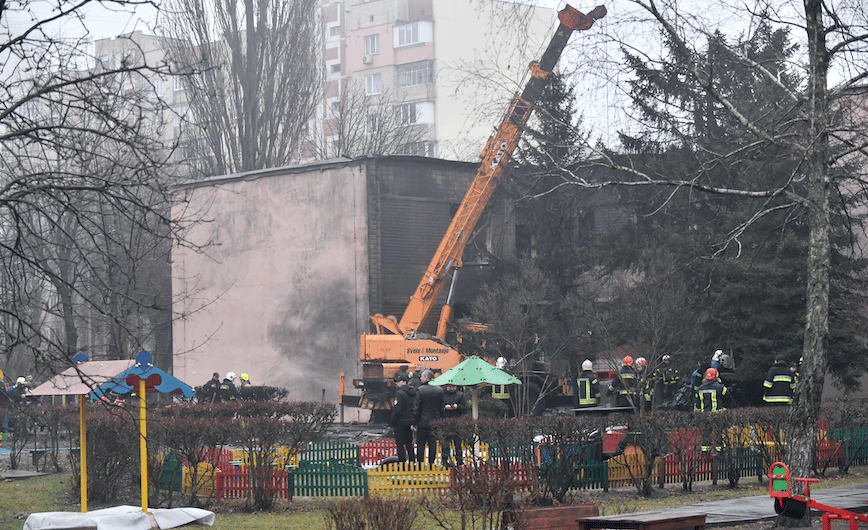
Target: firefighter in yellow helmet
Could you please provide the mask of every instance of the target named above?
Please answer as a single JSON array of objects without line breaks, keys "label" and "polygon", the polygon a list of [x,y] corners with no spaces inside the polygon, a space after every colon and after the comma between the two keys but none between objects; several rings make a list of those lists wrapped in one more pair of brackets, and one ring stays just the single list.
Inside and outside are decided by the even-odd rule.
[{"label": "firefighter in yellow helmet", "polygon": [[239,377],[240,381],[240,387],[243,388],[251,386],[249,375],[246,373],[241,373]]}]

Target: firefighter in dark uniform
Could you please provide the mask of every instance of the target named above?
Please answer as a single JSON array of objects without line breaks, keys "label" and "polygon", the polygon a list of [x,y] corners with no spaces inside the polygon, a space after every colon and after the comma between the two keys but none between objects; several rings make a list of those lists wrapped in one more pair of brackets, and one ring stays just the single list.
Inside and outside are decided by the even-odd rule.
[{"label": "firefighter in dark uniform", "polygon": [[783,356],[778,356],[767,374],[763,384],[765,388],[763,399],[766,404],[781,405],[788,405],[792,403],[793,395],[796,383],[796,379],[787,362]]},{"label": "firefighter in dark uniform", "polygon": [[638,406],[636,387],[637,382],[636,373],[633,367],[633,360],[631,356],[625,356],[622,361],[622,366],[619,372],[618,377],[614,378],[608,389],[610,394],[617,393],[617,399],[616,403],[618,407],[634,407]]},{"label": "firefighter in dark uniform", "polygon": [[697,412],[716,412],[725,408],[724,400],[728,399],[728,390],[722,383],[719,378],[719,372],[714,368],[708,368],[705,373],[704,380],[697,389],[695,393],[695,405],[694,410]]},{"label": "firefighter in dark uniform", "polygon": [[[705,373],[703,382],[700,384],[695,393],[695,412],[716,412],[724,409],[725,402],[728,398],[728,390],[722,383],[720,379],[718,370],[714,368],[708,368]],[[721,434],[702,432],[701,450],[705,452],[715,450],[720,451],[722,446]],[[710,440],[716,440],[713,448]]]},{"label": "firefighter in dark uniform", "polygon": [[680,378],[678,370],[671,365],[671,357],[667,354],[662,356],[660,362],[651,377],[653,388],[652,396],[653,404],[653,408],[658,408],[665,402],[673,397],[678,386]]},{"label": "firefighter in dark uniform", "polygon": [[231,402],[235,402],[239,397],[239,393],[234,384],[234,380],[237,375],[233,372],[228,372],[226,376],[220,385],[217,391],[217,401],[222,403]]},{"label": "firefighter in dark uniform", "polygon": [[582,370],[577,379],[577,387],[578,407],[583,408],[598,406],[600,402],[600,395],[599,384],[593,369],[593,364],[591,360],[585,360],[582,365]]}]

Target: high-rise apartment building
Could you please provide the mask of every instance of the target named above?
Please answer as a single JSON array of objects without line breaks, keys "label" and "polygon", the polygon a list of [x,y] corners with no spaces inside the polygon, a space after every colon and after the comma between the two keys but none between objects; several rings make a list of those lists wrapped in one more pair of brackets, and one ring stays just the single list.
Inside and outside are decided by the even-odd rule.
[{"label": "high-rise apartment building", "polygon": [[[323,58],[327,78],[322,112],[317,118],[318,141],[329,147],[335,143],[334,111],[339,108],[342,92],[352,85],[363,89],[366,96],[389,95],[394,102],[395,122],[424,133],[401,149],[401,153],[464,160],[475,160],[505,110],[512,95],[523,83],[531,60],[538,59],[556,26],[554,10],[521,6],[505,2],[474,2],[466,0],[323,0],[324,45]],[[364,125],[368,134],[376,130],[378,116],[371,114]],[[341,153],[326,150],[330,157]]]}]

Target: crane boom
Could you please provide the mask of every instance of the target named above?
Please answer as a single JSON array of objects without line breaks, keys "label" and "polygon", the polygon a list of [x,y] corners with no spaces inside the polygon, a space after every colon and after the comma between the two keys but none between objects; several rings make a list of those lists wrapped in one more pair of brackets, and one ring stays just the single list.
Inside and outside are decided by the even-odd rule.
[{"label": "crane boom", "polygon": [[573,31],[589,29],[595,21],[605,16],[606,8],[599,6],[586,15],[568,5],[558,13],[559,25],[540,61],[530,64],[531,76],[522,93],[514,96],[509,107],[494,136],[490,137],[482,153],[483,159],[476,176],[451,222],[434,256],[399,322],[379,315],[371,317],[376,324],[400,335],[417,331],[433,306],[448,278],[449,272],[461,266],[464,248],[504,171],[507,162],[517,146],[526,123],[566,45]]},{"label": "crane boom", "polygon": [[586,15],[568,5],[557,14],[560,23],[540,60],[530,63],[531,77],[521,93],[514,96],[504,117],[482,152],[482,162],[474,179],[400,320],[392,316],[372,315],[377,332],[363,334],[360,338],[360,359],[362,363],[362,379],[353,379],[353,386],[362,390],[360,397],[344,394],[344,373],[341,380],[341,404],[373,410],[383,420],[390,409],[394,390],[392,377],[398,370],[424,366],[441,373],[462,361],[459,352],[445,342],[447,323],[450,319],[451,308],[448,301],[440,316],[436,338],[416,333],[434,305],[450,274],[461,266],[464,249],[505,170],[506,164],[517,146],[524,128],[539,98],[573,31],[588,29],[606,14],[606,8],[599,6]]}]

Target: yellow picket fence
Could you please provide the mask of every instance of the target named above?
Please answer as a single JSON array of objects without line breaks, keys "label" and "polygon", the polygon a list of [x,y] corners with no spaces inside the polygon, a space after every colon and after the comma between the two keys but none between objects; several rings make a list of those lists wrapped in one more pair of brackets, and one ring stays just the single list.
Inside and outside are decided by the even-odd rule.
[{"label": "yellow picket fence", "polygon": [[[203,496],[210,496],[214,493],[215,478],[215,474],[220,472],[218,468],[216,471],[210,463],[198,463],[196,476],[197,488],[197,494]],[[191,492],[193,477],[189,466],[183,466],[183,493],[190,494]]]},{"label": "yellow picket fence", "polygon": [[450,484],[450,470],[437,464],[430,465],[426,462],[421,463],[415,462],[387,464],[375,469],[367,470],[369,494],[382,496],[397,495],[417,495],[441,492],[449,488]]},{"label": "yellow picket fence", "polygon": [[[299,462],[299,455],[294,450],[290,451],[287,447],[282,446],[270,452],[270,458],[271,462],[278,463],[283,467],[288,466],[293,467],[297,467]],[[250,466],[250,456],[246,449],[237,449],[233,451],[233,461],[240,462],[245,466]],[[255,453],[253,460],[255,465],[257,455]]]}]

